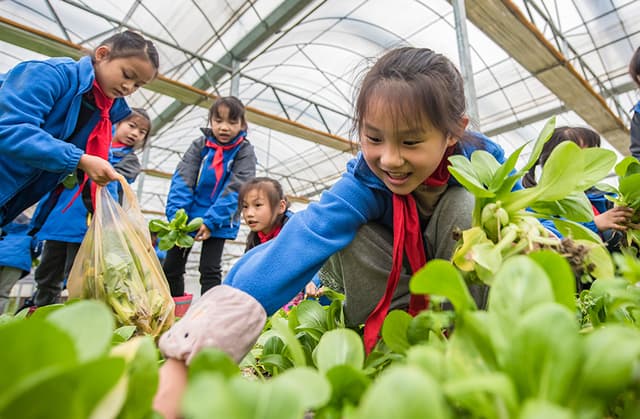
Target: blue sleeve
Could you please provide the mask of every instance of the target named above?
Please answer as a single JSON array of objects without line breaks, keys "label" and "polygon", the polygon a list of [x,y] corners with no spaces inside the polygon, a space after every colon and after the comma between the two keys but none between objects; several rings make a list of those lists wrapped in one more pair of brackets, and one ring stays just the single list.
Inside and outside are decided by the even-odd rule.
[{"label": "blue sleeve", "polygon": [[69,92],[70,87],[62,73],[49,64],[42,62],[26,62],[18,65],[8,73],[0,91],[0,153],[10,157],[18,164],[23,164],[49,172],[62,173],[70,173],[77,165],[84,151],[74,145],[54,137],[42,128],[50,112],[58,100]]},{"label": "blue sleeve", "polygon": [[200,153],[200,149],[197,145],[197,140],[189,147],[175,171],[172,177],[171,184],[167,200],[165,211],[168,220],[172,220],[178,210],[182,208],[189,214],[192,205],[194,200],[194,190],[202,160]]},{"label": "blue sleeve", "polygon": [[319,202],[310,204],[306,209],[293,215],[276,238],[252,249],[241,257],[231,269],[224,283],[248,293],[261,303],[269,315],[275,312],[306,286],[329,257],[346,246],[352,241],[361,225],[382,216],[385,204],[381,194],[375,193],[347,172],[330,190],[324,192]]}]

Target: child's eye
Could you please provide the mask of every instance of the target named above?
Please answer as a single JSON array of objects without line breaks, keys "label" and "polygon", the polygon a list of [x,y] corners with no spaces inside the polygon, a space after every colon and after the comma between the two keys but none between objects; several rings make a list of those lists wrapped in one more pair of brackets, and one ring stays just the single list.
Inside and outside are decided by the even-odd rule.
[{"label": "child's eye", "polygon": [[148,133],[148,131],[143,129],[141,130],[140,131],[143,136],[146,136]]},{"label": "child's eye", "polygon": [[132,77],[128,72],[124,71],[123,72],[123,77],[126,79],[131,79]]},{"label": "child's eye", "polygon": [[378,143],[382,141],[378,138],[366,135],[367,140],[373,143]]},{"label": "child's eye", "polygon": [[406,146],[415,146],[421,143],[421,141],[419,140],[403,140],[403,144]]}]

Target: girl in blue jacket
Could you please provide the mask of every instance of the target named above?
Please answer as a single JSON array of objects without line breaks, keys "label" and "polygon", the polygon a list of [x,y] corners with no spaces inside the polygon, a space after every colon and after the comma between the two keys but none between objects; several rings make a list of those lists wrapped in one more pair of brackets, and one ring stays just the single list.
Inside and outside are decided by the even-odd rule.
[{"label": "girl in blue jacket", "polygon": [[[67,277],[90,223],[89,213],[93,212],[90,200],[74,199],[80,186],[76,185],[69,189],[64,189],[57,198],[56,203],[41,228],[32,225],[37,231],[37,239],[45,241],[40,263],[35,271],[35,280],[37,287],[31,303],[36,306],[41,306],[56,303],[63,288],[63,281]],[[116,172],[124,176],[132,184],[142,169],[135,151],[144,149],[151,127],[151,121],[146,111],[140,108],[133,108],[131,114],[116,126],[109,159]],[[45,208],[50,204],[48,195],[39,205],[34,219],[40,219],[40,212],[46,212]],[[112,192],[115,196],[117,183],[113,183],[108,186],[113,188]],[[90,189],[88,184],[84,189],[83,198]]]},{"label": "girl in blue jacket", "polygon": [[[201,290],[202,294],[221,282],[221,261],[225,240],[237,238],[240,222],[238,207],[238,192],[243,183],[255,176],[256,158],[253,147],[246,138],[247,125],[244,106],[240,100],[231,96],[217,99],[210,108],[208,118],[211,128],[201,128],[203,135],[195,140],[186,152],[173,175],[166,206],[166,215],[168,220],[172,220],[179,209],[184,209],[190,218],[203,217],[203,224],[195,235],[195,241],[202,241],[202,247],[199,266]],[[174,247],[167,252],[163,267],[173,297],[180,297],[184,295],[184,275],[186,262],[191,248]]]},{"label": "girl in blue jacket", "polygon": [[112,135],[111,126],[129,115],[130,110],[123,98],[155,78],[158,71],[158,54],[153,44],[134,32],[127,31],[106,39],[88,56],[76,61],[69,58],[54,58],[42,61],[24,61],[0,77],[0,176],[2,183],[0,190],[0,228],[11,221],[22,211],[38,201],[48,192],[62,188],[61,182],[78,167],[84,174],[79,180],[84,185],[89,178],[100,186],[116,179],[117,174],[107,160]]},{"label": "girl in blue jacket", "polygon": [[[323,283],[345,292],[345,315],[350,325],[365,324],[365,343],[368,350],[375,344],[382,321],[389,309],[404,308],[415,313],[426,306],[426,296],[409,296],[408,283],[410,275],[432,258],[450,259],[456,243],[452,233],[455,228],[470,228],[474,197],[448,175],[448,156],[457,154],[469,157],[473,151],[480,148],[488,151],[500,161],[504,161],[503,150],[484,136],[466,131],[467,121],[462,77],[454,64],[445,57],[428,49],[406,47],[392,50],[382,56],[364,77],[355,105],[355,130],[359,135],[361,151],[347,166],[347,172],[316,202],[292,216],[276,238],[254,248],[236,262],[223,284],[199,298],[182,319],[160,338],[160,349],[168,359],[162,367],[155,407],[170,418],[175,416],[186,378],[186,365],[203,346],[213,346],[227,352],[237,361],[241,360],[260,334],[266,318],[306,285],[320,269]],[[403,264],[405,255],[410,267]]]}]

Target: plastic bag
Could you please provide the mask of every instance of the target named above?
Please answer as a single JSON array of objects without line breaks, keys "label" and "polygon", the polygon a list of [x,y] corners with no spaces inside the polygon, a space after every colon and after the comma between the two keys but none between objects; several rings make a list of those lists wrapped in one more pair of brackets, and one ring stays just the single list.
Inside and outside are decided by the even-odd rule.
[{"label": "plastic bag", "polygon": [[137,333],[157,336],[172,325],[174,321],[174,303],[163,271],[152,244],[147,224],[140,210],[134,193],[124,178],[119,179],[124,194],[122,207],[116,201],[106,188],[98,188],[96,195],[96,209],[90,225],[80,247],[69,275],[67,286],[70,298],[98,299],[107,303],[114,312],[117,322],[121,325],[133,325],[137,327]]}]

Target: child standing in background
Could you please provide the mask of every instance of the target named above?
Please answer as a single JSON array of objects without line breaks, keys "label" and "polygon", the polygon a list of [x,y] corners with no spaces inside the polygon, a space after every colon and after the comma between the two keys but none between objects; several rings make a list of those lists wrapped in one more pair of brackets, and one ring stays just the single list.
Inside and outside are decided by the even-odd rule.
[{"label": "child standing in background", "polygon": [[[90,200],[75,199],[80,186],[76,185],[71,188],[63,190],[59,195],[51,194],[41,201],[34,217],[36,221],[32,226],[37,231],[37,239],[45,241],[40,264],[35,271],[36,290],[31,303],[37,307],[56,303],[63,288],[63,280],[67,278],[76,255],[87,231],[90,220],[89,213],[94,213]],[[140,108],[133,108],[131,114],[117,125],[111,146],[110,161],[116,172],[124,176],[129,183],[133,183],[142,169],[136,151],[144,148],[151,128],[151,121],[146,111]],[[40,212],[49,213],[41,228],[37,225],[41,219]],[[82,193],[83,197],[89,197],[90,185],[86,184]],[[115,194],[117,183],[109,184]],[[45,209],[53,206],[51,212]],[[117,196],[121,200],[121,192]]]},{"label": "child standing in background", "polygon": [[[247,239],[245,253],[257,246],[276,237],[286,223],[293,214],[289,209],[289,202],[284,194],[282,186],[277,180],[266,177],[257,177],[244,184],[240,190],[238,199],[243,218],[250,230]],[[281,307],[286,311],[303,300],[306,293],[318,295],[315,283],[311,282],[306,286],[305,291],[301,291],[290,301]]]},{"label": "child standing in background", "polygon": [[53,191],[76,167],[85,173],[79,181],[83,186],[88,178],[102,186],[119,176],[107,160],[113,125],[129,115],[130,110],[123,98],[155,78],[158,71],[158,54],[153,44],[134,32],[126,31],[106,39],[88,56],[76,61],[69,58],[54,58],[42,61],[24,61],[0,77],[0,177],[3,183],[0,193],[0,228],[14,219],[18,214],[38,201],[47,193]]},{"label": "child standing in background", "polygon": [[[186,152],[173,175],[166,206],[167,219],[172,220],[179,209],[184,209],[188,215],[190,220],[197,217],[203,217],[203,224],[195,234],[195,241],[202,241],[202,248],[199,265],[201,292],[203,294],[212,287],[221,283],[221,261],[225,240],[237,238],[240,223],[238,205],[238,195],[241,185],[255,176],[256,166],[256,158],[253,147],[246,138],[247,125],[244,106],[239,99],[230,96],[217,99],[210,108],[208,119],[211,128],[201,128],[203,136],[195,140]],[[174,247],[168,251],[163,267],[173,297],[182,297],[184,293],[184,276],[186,263],[191,248]]]},{"label": "child standing in background", "polygon": [[[630,152],[635,159],[640,159],[640,101],[638,101],[633,109],[633,115],[630,126]],[[638,47],[630,60],[629,69],[629,74],[635,84],[640,88],[640,47]]]},{"label": "child standing in background", "polygon": [[[412,274],[433,258],[451,259],[456,243],[452,234],[455,228],[466,229],[470,227],[475,198],[448,175],[449,155],[462,155],[469,158],[476,149],[485,149],[500,162],[504,161],[503,149],[482,135],[466,131],[467,121],[462,76],[447,58],[428,49],[406,47],[392,50],[380,58],[364,77],[355,105],[355,128],[360,138],[361,152],[347,164],[347,171],[321,198],[290,218],[277,237],[255,248],[236,262],[222,285],[211,290],[197,301],[180,321],[161,337],[159,344],[162,353],[168,358],[161,368],[159,385],[155,400],[155,408],[168,418],[177,417],[179,404],[186,382],[187,364],[202,347],[211,346],[225,351],[238,363],[251,348],[262,331],[267,318],[305,286],[319,270],[323,284],[345,293],[344,307],[345,320],[351,327],[364,323],[364,339],[367,352],[375,345],[384,318],[390,309],[403,308],[415,314],[429,303],[424,296],[411,296],[407,287]],[[483,306],[486,295],[482,289],[472,292],[479,306]],[[402,263],[406,254],[410,268]]]}]

